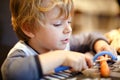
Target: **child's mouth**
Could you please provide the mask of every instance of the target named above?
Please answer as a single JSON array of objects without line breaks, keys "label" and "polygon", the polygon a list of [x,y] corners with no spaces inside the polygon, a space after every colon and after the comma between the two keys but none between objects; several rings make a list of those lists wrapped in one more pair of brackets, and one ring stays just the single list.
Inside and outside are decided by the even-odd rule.
[{"label": "child's mouth", "polygon": [[68,37],[67,39],[62,40],[62,43],[67,44],[69,41]]}]

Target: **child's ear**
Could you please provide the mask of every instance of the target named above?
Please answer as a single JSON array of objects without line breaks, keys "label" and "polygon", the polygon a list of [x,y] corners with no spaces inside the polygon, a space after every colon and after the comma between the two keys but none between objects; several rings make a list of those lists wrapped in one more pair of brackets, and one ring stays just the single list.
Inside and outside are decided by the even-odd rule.
[{"label": "child's ear", "polygon": [[24,24],[21,28],[21,29],[24,33],[26,35],[31,38],[35,37],[34,36],[34,34],[33,30],[31,30],[28,24]]}]

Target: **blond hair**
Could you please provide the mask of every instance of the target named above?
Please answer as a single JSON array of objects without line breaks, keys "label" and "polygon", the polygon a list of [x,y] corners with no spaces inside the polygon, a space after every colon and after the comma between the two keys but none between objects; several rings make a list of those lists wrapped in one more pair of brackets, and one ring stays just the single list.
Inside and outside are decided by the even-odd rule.
[{"label": "blond hair", "polygon": [[29,29],[34,30],[36,29],[37,25],[39,25],[45,20],[44,13],[51,10],[52,9],[56,6],[60,6],[61,11],[61,15],[60,13],[61,16],[64,12],[65,13],[67,18],[73,11],[73,4],[72,0],[10,0],[10,6],[12,18],[11,17],[13,28],[15,31],[19,39],[26,41],[30,40],[29,39],[29,37],[25,35],[23,31],[21,30],[21,26],[23,26],[25,24],[29,25]]}]

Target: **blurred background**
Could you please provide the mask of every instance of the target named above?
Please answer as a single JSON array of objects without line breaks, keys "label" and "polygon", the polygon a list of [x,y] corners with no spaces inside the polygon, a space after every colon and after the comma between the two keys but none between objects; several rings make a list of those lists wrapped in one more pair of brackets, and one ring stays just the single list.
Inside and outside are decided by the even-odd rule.
[{"label": "blurred background", "polygon": [[[95,31],[103,33],[106,33],[110,31],[119,27],[120,27],[120,4],[119,6],[120,1],[118,0],[73,0],[75,8],[72,25],[73,30],[73,34],[76,34],[80,32],[90,32]],[[5,59],[8,52],[18,40],[15,33],[14,32],[12,28],[11,21],[11,17],[9,7],[9,1],[11,0],[0,0],[0,68],[4,60]],[[0,75],[0,80],[2,80],[1,76]]]},{"label": "blurred background", "polygon": [[[0,0],[0,68],[2,64],[7,55],[7,54],[10,49],[10,47],[11,49],[16,42],[17,42],[17,38],[16,35],[13,30],[11,24],[11,17],[10,19],[11,15],[10,17],[9,3],[10,0]],[[2,80],[1,73],[0,74],[0,80]]]},{"label": "blurred background", "polygon": [[74,1],[75,9],[75,14],[73,18],[73,23],[72,25],[73,29],[73,33],[81,32],[85,32],[98,31],[104,33],[109,31],[118,27],[120,27],[119,17],[120,13],[120,4],[119,6],[120,0],[72,0]]}]

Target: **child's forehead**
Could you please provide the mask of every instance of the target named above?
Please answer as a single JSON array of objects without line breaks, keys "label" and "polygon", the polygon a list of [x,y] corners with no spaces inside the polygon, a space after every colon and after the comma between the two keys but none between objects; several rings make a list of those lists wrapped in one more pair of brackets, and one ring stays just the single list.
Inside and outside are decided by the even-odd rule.
[{"label": "child's forehead", "polygon": [[[58,7],[54,7],[52,10],[45,12],[45,16],[51,18],[52,19],[53,18],[57,18],[60,14],[61,12],[59,8]],[[60,15],[63,16],[63,15],[64,14]]]},{"label": "child's forehead", "polygon": [[[61,13],[61,9],[60,8],[56,6],[57,7],[55,7],[51,10],[45,13],[46,18],[53,20],[56,19],[65,19],[66,15],[67,14]],[[69,18],[71,17],[70,15]],[[70,14],[70,13],[69,12],[69,14]]]},{"label": "child's forehead", "polygon": [[50,2],[51,4],[53,0],[41,0],[41,6],[45,6],[44,7],[50,4]]},{"label": "child's forehead", "polygon": [[52,6],[59,3],[63,3],[63,1],[61,0],[41,0],[41,6],[43,7],[47,7]]},{"label": "child's forehead", "polygon": [[72,7],[72,1],[69,2],[69,0],[41,0],[41,3],[39,7],[40,12],[43,12],[45,16],[45,19],[52,19],[50,20],[55,19],[62,19],[60,18],[64,19],[68,19],[66,18],[71,17],[72,12],[73,8],[72,9],[73,5]]}]

